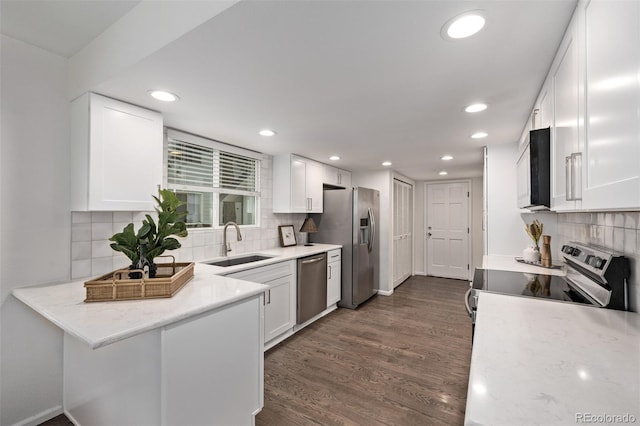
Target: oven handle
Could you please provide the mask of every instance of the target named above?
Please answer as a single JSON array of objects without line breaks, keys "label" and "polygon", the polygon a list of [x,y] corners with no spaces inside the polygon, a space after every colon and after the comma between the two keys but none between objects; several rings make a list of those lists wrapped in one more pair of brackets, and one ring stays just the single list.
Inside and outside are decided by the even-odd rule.
[{"label": "oven handle", "polygon": [[465,307],[469,315],[470,317],[472,313],[472,312],[469,301],[469,297],[472,291],[472,287],[470,287],[466,292],[464,297]]}]

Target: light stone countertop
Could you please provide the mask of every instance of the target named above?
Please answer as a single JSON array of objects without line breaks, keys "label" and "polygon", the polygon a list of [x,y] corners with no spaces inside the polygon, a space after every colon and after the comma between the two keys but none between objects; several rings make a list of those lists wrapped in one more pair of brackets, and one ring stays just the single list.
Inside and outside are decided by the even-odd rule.
[{"label": "light stone countertop", "polygon": [[483,258],[482,269],[502,270],[545,275],[566,276],[566,269],[560,260],[554,259],[553,265],[563,265],[563,267],[559,269],[544,268],[539,266],[517,262],[515,259],[516,256],[492,255],[484,255]]},{"label": "light stone countertop", "polygon": [[[636,313],[481,292],[479,298],[466,407],[465,425],[564,425],[586,423],[589,416],[631,416],[640,423],[640,315]],[[594,423],[611,423],[605,420]]]},{"label": "light stone countertop", "polygon": [[298,246],[265,250],[256,253],[275,257],[265,260],[226,268],[195,263],[194,276],[177,294],[170,298],[85,303],[86,293],[84,286],[85,279],[67,283],[26,287],[13,290],[13,295],[66,332],[84,342],[94,349],[228,305],[264,292],[270,286],[226,277],[221,275],[289,260],[335,249],[342,246],[318,244],[310,247]]}]

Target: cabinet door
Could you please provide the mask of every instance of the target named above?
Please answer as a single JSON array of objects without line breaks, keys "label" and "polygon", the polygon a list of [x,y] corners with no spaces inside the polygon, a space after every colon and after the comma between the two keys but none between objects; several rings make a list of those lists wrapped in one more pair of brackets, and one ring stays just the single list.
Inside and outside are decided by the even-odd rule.
[{"label": "cabinet door", "polygon": [[559,50],[559,60],[553,74],[555,108],[554,109],[555,115],[551,135],[551,204],[552,209],[557,210],[576,209],[576,202],[567,200],[568,186],[566,169],[567,165],[566,158],[579,151],[579,77],[578,44],[575,36],[576,32],[575,22],[570,27],[564,40]]},{"label": "cabinet door", "polygon": [[528,146],[527,146],[521,156],[517,163],[517,183],[518,207],[523,208],[529,205],[531,200],[530,191],[530,181],[531,177],[530,168],[530,152]]},{"label": "cabinet door", "polygon": [[582,207],[589,209],[614,208],[640,208],[640,119],[637,114],[640,109],[640,47],[640,1],[623,1],[611,2],[594,0],[587,5],[586,14],[586,107],[587,115],[585,143],[582,162],[583,168],[583,196]]},{"label": "cabinet door", "polygon": [[265,343],[291,329],[295,323],[295,303],[292,303],[292,289],[295,288],[295,276],[289,276],[280,278],[267,283],[270,287],[265,296]]},{"label": "cabinet door", "polygon": [[296,157],[292,157],[291,162],[291,180],[290,184],[291,188],[291,212],[296,213],[302,213],[307,212],[309,203],[307,199],[307,186],[306,182],[307,164],[305,160]]},{"label": "cabinet door", "polygon": [[545,85],[542,90],[538,109],[535,128],[539,129],[551,127],[553,119],[553,95],[552,86],[549,81]]},{"label": "cabinet door", "polygon": [[328,251],[327,257],[328,261],[327,266],[327,307],[330,307],[340,301],[341,297],[341,273],[342,269],[341,254],[341,249]]},{"label": "cabinet door", "polygon": [[306,196],[308,199],[308,203],[307,212],[314,213],[323,213],[323,188],[322,184],[323,180],[323,168],[321,164],[310,161],[308,161],[306,165]]},{"label": "cabinet door", "polygon": [[88,210],[107,210],[148,211],[154,209],[154,201],[152,196],[157,194],[158,187],[162,182],[163,152],[163,127],[162,116],[158,113],[91,93],[90,102],[89,196]]},{"label": "cabinet door", "polygon": [[346,188],[350,188],[352,184],[352,179],[351,172],[344,170],[338,170],[339,176],[338,175],[339,186],[342,186]]},{"label": "cabinet door", "polygon": [[323,165],[323,183],[334,186],[339,186],[339,172],[340,172],[337,168],[327,165]]}]

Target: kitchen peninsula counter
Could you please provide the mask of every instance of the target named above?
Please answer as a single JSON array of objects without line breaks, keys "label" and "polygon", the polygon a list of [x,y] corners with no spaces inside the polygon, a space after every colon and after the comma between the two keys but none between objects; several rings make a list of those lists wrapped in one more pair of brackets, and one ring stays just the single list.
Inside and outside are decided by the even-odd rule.
[{"label": "kitchen peninsula counter", "polygon": [[559,425],[589,423],[611,423],[611,421],[588,421],[588,416],[625,416],[636,419],[627,423],[640,422],[640,315],[636,313],[482,292],[479,296],[479,309],[477,314],[464,425]]}]

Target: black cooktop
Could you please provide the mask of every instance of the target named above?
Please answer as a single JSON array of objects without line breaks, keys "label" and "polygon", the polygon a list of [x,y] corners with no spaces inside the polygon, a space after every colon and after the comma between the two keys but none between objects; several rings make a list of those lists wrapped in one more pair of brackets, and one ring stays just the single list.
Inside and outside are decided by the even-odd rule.
[{"label": "black cooktop", "polygon": [[497,270],[476,269],[474,275],[472,286],[474,290],[528,297],[586,304],[592,305],[593,303],[580,293],[566,281],[562,277],[550,275],[536,274]]}]

